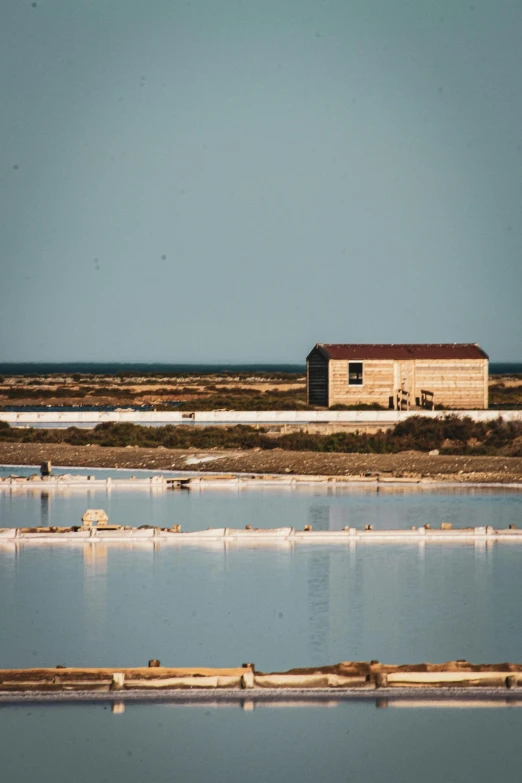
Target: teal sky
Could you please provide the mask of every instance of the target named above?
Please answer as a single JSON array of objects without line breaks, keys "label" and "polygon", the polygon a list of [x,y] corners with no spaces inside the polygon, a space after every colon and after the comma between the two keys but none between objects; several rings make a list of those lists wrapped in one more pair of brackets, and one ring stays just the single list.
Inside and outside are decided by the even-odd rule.
[{"label": "teal sky", "polygon": [[0,7],[0,63],[2,106],[0,122],[0,361],[165,361],[301,362],[315,342],[479,342],[495,361],[522,359],[522,0],[148,0],[2,0]]}]

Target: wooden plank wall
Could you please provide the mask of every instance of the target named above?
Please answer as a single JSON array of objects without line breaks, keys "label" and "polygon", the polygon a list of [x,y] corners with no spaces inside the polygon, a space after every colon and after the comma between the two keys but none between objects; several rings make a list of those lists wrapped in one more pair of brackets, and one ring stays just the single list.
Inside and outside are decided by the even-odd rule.
[{"label": "wooden plank wall", "polygon": [[416,360],[396,362],[392,360],[363,360],[363,386],[348,386],[348,360],[330,360],[329,365],[329,405],[341,404],[348,405],[378,403],[385,408],[389,408],[389,398],[394,396],[403,383],[410,392],[412,408],[416,398],[420,398],[422,389],[434,392],[434,402],[455,409],[482,409],[488,407],[488,363],[486,359],[470,360],[449,360]]},{"label": "wooden plank wall", "polygon": [[340,404],[349,405],[378,403],[385,408],[389,408],[389,399],[394,393],[394,360],[369,360],[363,362],[363,386],[348,386],[348,362],[331,360],[329,364],[329,405]]},{"label": "wooden plank wall", "polygon": [[488,374],[487,359],[478,360],[416,360],[415,375],[416,379],[416,396],[420,396],[420,389],[433,390],[435,405],[442,404],[449,408],[460,409],[482,409],[488,407],[488,389],[487,384]]}]

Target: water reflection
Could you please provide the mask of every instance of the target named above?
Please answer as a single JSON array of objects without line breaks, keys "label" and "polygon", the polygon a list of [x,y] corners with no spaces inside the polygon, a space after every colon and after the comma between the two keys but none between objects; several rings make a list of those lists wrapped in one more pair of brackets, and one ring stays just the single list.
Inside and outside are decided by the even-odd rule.
[{"label": "water reflection", "polygon": [[515,698],[488,698],[479,697],[471,699],[459,698],[455,698],[409,699],[387,700],[387,706],[395,708],[418,709],[496,709],[504,707],[513,708],[518,708],[522,707],[522,700]]},{"label": "water reflection", "polygon": [[223,706],[212,703],[185,704],[117,702],[113,713],[110,702],[75,705],[70,703],[50,705],[27,703],[0,708],[0,734],[3,740],[2,770],[7,781],[35,780],[35,762],[41,779],[62,783],[87,783],[106,780],[139,783],[145,779],[165,783],[171,780],[240,783],[247,778],[283,783],[333,783],[341,780],[382,782],[394,779],[409,783],[472,780],[476,783],[519,780],[520,755],[517,751],[522,723],[522,712],[503,701],[493,704],[478,702],[475,709],[461,709],[461,703],[417,709],[417,705],[391,710],[400,703],[390,700],[386,710],[382,704],[334,699],[329,703],[296,703],[295,709],[288,703],[262,703],[250,699]]},{"label": "water reflection", "polygon": [[249,713],[259,710],[273,710],[334,709],[341,708],[347,704],[369,706],[376,709],[433,710],[450,710],[517,709],[522,708],[522,696],[513,695],[509,697],[499,695],[447,696],[415,696],[411,697],[389,694],[384,698],[369,694],[336,694],[334,699],[331,695],[295,695],[288,693],[280,696],[256,694],[251,696],[223,695],[217,697],[211,694],[199,693],[196,700],[192,694],[183,695],[178,691],[176,697],[159,693],[153,697],[141,694],[139,698],[129,695],[110,700],[105,695],[101,698],[91,695],[86,699],[68,695],[61,699],[25,695],[23,699],[13,695],[0,700],[0,712],[20,703],[36,706],[52,711],[58,704],[79,710],[84,709],[106,709],[109,705],[112,715],[123,715],[128,710],[135,711],[156,705],[162,708],[182,710],[186,708],[221,710],[239,710]]},{"label": "water reflection", "polygon": [[108,600],[107,589],[108,567],[108,551],[109,547],[105,544],[87,544],[82,547],[83,565],[83,624],[78,628],[79,632],[84,634],[88,644],[94,648],[103,645],[103,639],[107,631],[107,618]]},{"label": "water reflection", "polygon": [[330,556],[326,553],[310,559],[308,563],[308,570],[307,589],[309,620],[308,619],[309,635],[308,646],[313,657],[317,656],[323,648],[325,639],[330,638]]},{"label": "water reflection", "polygon": [[[249,712],[259,709],[330,709],[337,708],[347,702],[357,703],[366,702],[378,709],[394,708],[417,709],[481,709],[522,708],[522,697],[485,697],[477,696],[469,698],[465,697],[442,697],[410,698],[389,696],[385,698],[377,698],[373,696],[348,696],[341,694],[334,699],[330,697],[306,696],[291,697],[293,696],[269,697],[256,696],[249,698],[232,698],[228,697],[218,700],[204,698],[194,702],[190,698],[178,699],[174,702],[162,701],[168,707],[186,706],[218,709],[234,707]],[[112,712],[125,712],[125,701],[113,702]],[[139,703],[132,702],[126,706],[139,707]]]},{"label": "water reflection", "polygon": [[[229,665],[250,659],[266,670],[375,658],[392,662],[441,661],[464,657],[470,660],[509,661],[522,646],[522,618],[511,609],[522,600],[519,547],[511,544],[410,542],[389,544],[348,541],[340,545],[281,542],[241,544],[220,540],[192,546],[152,542],[55,544],[3,543],[0,547],[0,656],[5,666],[57,665],[136,665],[155,656],[173,665]],[[185,530],[224,527],[311,526],[315,529],[342,529],[346,524],[407,527],[409,522],[454,520],[460,524],[518,523],[522,508],[522,493],[458,492],[371,492],[365,489],[345,492],[243,490],[236,494],[206,491],[198,494],[169,492],[157,498],[147,493],[93,491],[91,496],[0,493],[1,525],[60,525],[78,521],[87,506],[106,509],[112,521],[169,527],[179,522]]]},{"label": "water reflection", "polygon": [[42,490],[40,500],[40,525],[43,527],[48,527],[51,525],[50,506],[50,496],[48,492]]},{"label": "water reflection", "polygon": [[405,528],[429,523],[438,528],[442,522],[451,522],[455,527],[492,525],[496,527],[507,527],[518,522],[522,515],[522,491],[448,487],[422,489],[387,486],[379,491],[366,486],[341,488],[312,487],[288,488],[280,487],[270,488],[253,486],[232,492],[207,488],[201,491],[178,492],[159,488],[155,484],[137,489],[112,489],[108,486],[89,488],[8,488],[0,486],[0,526],[69,525],[78,524],[86,507],[105,508],[112,522],[133,526],[152,524],[166,528],[179,523],[184,531],[223,527],[243,528],[247,524],[257,527],[293,527],[300,529],[309,524],[315,530],[340,530],[347,526],[361,528],[370,523],[376,529]]},{"label": "water reflection", "polygon": [[331,525],[331,506],[323,504],[319,505],[316,503],[311,503],[308,511],[307,524],[310,525],[313,530],[325,530],[334,529]]},{"label": "water reflection", "polygon": [[224,547],[177,547],[172,545],[87,543],[76,546],[5,546],[0,553],[0,658],[5,666],[104,665],[140,665],[155,656],[170,665],[191,666],[197,665],[228,666],[252,659],[263,670],[284,670],[288,668],[376,658],[390,663],[452,660],[511,661],[522,647],[522,618],[511,609],[522,600],[519,548],[511,546],[477,547],[473,544],[358,545],[284,548]]}]

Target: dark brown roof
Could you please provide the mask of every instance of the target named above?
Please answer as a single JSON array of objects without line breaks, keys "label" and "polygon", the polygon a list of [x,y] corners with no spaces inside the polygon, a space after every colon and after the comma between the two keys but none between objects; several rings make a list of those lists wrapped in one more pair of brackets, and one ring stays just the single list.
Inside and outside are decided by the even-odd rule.
[{"label": "dark brown roof", "polygon": [[489,359],[488,355],[482,350],[478,344],[363,344],[319,344],[315,346],[324,353],[328,358],[336,360],[353,360],[390,359],[395,360],[418,359]]}]

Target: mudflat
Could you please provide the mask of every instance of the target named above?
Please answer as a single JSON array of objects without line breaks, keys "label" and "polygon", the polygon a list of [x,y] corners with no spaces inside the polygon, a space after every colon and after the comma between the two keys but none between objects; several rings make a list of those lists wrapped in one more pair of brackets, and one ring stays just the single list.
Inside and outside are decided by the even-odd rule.
[{"label": "mudflat", "polygon": [[522,483],[522,457],[441,455],[433,456],[418,451],[410,451],[393,454],[357,454],[270,450],[208,450],[128,447],[77,446],[66,444],[23,443],[2,442],[0,446],[0,463],[16,465],[38,465],[48,459],[57,467],[89,467],[180,471],[185,470],[227,473],[260,473],[340,476],[389,475],[395,477],[422,477],[442,481],[469,483]]}]

